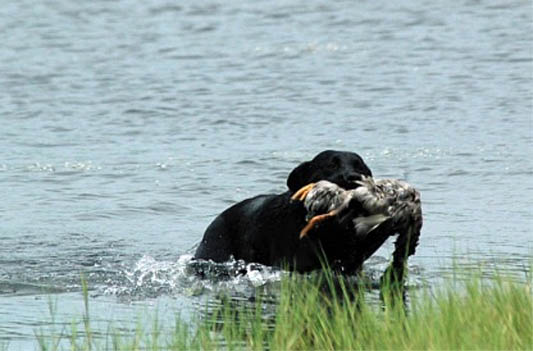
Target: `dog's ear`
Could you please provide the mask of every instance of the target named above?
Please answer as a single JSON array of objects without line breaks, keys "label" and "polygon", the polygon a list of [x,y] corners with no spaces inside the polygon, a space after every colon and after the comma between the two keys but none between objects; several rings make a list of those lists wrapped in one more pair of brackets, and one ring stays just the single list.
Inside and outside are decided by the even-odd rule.
[{"label": "dog's ear", "polygon": [[289,175],[287,179],[287,185],[289,189],[293,192],[297,191],[302,187],[308,184],[312,181],[313,175],[315,171],[315,167],[312,162],[308,161],[302,163],[293,170]]}]

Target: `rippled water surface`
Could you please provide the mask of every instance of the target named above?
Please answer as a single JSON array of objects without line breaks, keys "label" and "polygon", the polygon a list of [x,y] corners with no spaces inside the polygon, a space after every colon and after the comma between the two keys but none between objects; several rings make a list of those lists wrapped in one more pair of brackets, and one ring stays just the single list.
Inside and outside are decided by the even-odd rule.
[{"label": "rippled water surface", "polygon": [[[68,326],[83,313],[79,273],[86,275],[91,291],[91,308],[98,319],[126,325],[144,310],[188,316],[204,304],[205,291],[226,287],[245,300],[254,287],[278,281],[282,273],[265,267],[248,267],[253,274],[200,281],[190,271],[189,258],[209,222],[225,207],[255,194],[284,191],[286,176],[297,164],[328,148],[360,152],[377,177],[405,178],[422,192],[425,220],[418,254],[411,261],[411,280],[430,281],[449,272],[454,262],[469,266],[497,267],[521,276],[532,258],[532,215],[533,13],[530,1],[410,1],[397,3],[381,1],[340,2],[296,1],[282,4],[266,1],[235,3],[208,1],[126,1],[11,1],[0,8],[2,40],[0,51],[0,221],[0,342],[15,350],[35,347],[35,331],[50,326],[49,301],[57,301],[56,323]],[[366,267],[370,270],[383,268],[390,250],[389,244]],[[236,273],[246,264],[234,262],[227,269]]]}]

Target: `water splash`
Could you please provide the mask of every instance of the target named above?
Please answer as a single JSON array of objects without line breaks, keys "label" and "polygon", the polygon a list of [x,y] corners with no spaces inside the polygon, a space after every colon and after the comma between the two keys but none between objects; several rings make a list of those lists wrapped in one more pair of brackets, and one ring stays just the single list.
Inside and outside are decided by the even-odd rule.
[{"label": "water splash", "polygon": [[[195,260],[192,254],[183,254],[176,260],[159,260],[149,255],[145,255],[131,265],[123,267],[115,276],[98,289],[99,293],[106,295],[114,295],[122,299],[130,300],[139,300],[164,296],[201,296],[222,293],[237,297],[248,299],[253,299],[258,289],[275,295],[280,282],[283,277],[292,273],[273,267],[232,259],[226,262],[218,263],[208,260]],[[363,276],[367,285],[374,289],[378,289],[381,275],[390,262],[384,257],[374,256],[369,259],[363,270]],[[414,287],[421,286],[419,267],[409,267],[408,286]],[[353,277],[356,281],[361,278]]]},{"label": "water splash", "polygon": [[279,269],[254,263],[247,263],[241,260],[232,260],[222,263],[216,263],[212,261],[196,260],[189,254],[181,255],[176,261],[160,261],[148,255],[141,257],[131,268],[127,267],[105,286],[100,289],[101,294],[114,295],[124,298],[137,299],[152,298],[164,295],[177,295],[196,296],[211,292],[226,291],[232,294],[245,295],[251,294],[256,288],[280,281],[284,273]]}]

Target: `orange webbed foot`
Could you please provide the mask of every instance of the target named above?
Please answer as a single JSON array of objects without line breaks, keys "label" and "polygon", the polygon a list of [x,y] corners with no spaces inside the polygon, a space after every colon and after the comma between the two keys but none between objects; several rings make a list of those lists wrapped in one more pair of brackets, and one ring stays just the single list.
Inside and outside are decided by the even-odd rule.
[{"label": "orange webbed foot", "polygon": [[307,195],[311,190],[314,187],[315,183],[311,183],[299,189],[296,193],[291,196],[291,200],[294,201],[304,201]]},{"label": "orange webbed foot", "polygon": [[315,216],[309,220],[306,226],[301,230],[299,238],[303,239],[314,226],[330,218],[335,216],[337,214],[337,210],[333,210],[327,213]]}]

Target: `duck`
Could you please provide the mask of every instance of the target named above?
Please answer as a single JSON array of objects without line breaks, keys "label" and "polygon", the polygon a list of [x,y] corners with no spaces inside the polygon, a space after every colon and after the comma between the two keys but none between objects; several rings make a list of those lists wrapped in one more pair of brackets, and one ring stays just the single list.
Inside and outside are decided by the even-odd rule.
[{"label": "duck", "polygon": [[325,221],[331,220],[337,216],[341,216],[346,211],[358,205],[360,209],[353,219],[355,235],[362,236],[370,235],[382,224],[392,219],[393,231],[397,233],[405,232],[410,237],[418,237],[422,224],[422,212],[420,194],[414,187],[405,181],[394,179],[376,179],[370,176],[362,176],[360,180],[356,180],[355,188],[347,190],[332,182],[324,180],[308,184],[299,189],[291,196],[291,200],[303,202],[306,212],[306,219],[307,223],[300,232],[299,239],[305,238],[314,227]]}]

